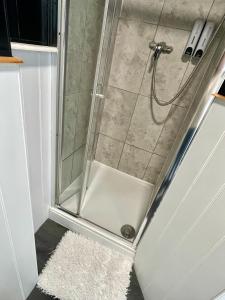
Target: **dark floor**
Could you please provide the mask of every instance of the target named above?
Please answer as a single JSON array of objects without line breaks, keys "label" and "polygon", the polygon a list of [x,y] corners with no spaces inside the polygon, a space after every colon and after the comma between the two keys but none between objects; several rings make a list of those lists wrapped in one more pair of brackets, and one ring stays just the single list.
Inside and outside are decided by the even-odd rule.
[{"label": "dark floor", "polygon": [[[38,231],[35,236],[36,248],[37,256],[38,270],[39,274],[42,270],[45,264],[49,258],[64,234],[67,230],[67,229],[56,223],[48,219]],[[140,287],[135,274],[135,270],[132,270],[131,277],[131,283],[128,292],[127,300],[144,300]],[[26,300],[42,300],[57,299],[50,296],[43,294],[38,288],[34,288],[34,289],[30,295]],[[117,300],[116,298],[111,300]],[[78,298],[74,300],[79,300]]]}]

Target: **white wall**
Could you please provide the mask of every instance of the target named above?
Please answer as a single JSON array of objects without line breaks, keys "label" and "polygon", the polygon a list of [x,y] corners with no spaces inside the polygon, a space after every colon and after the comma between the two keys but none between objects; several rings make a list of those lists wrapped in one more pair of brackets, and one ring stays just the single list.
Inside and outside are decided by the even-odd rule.
[{"label": "white wall", "polygon": [[25,300],[35,285],[37,278],[37,271],[32,214],[28,170],[25,140],[24,123],[22,109],[22,101],[20,89],[19,67],[15,65],[0,65],[0,162],[0,259],[0,299],[15,300]]},{"label": "white wall", "polygon": [[225,289],[225,161],[225,102],[214,103],[181,165],[173,181],[144,236],[138,248],[135,263],[135,268],[145,299],[158,300],[209,300],[214,298]]},{"label": "white wall", "polygon": [[28,163],[30,183],[33,218],[35,233],[48,217],[49,206],[54,195],[54,177],[55,160],[54,156],[55,146],[55,119],[56,113],[55,109],[56,101],[56,65],[57,53],[20,50],[14,50],[13,54],[23,59],[24,63],[19,67],[20,89],[23,105],[23,109],[25,125],[25,133],[28,156]]}]

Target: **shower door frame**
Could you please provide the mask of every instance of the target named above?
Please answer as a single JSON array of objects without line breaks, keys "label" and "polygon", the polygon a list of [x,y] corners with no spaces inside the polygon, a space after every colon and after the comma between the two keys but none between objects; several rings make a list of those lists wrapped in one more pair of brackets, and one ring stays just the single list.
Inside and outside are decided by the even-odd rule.
[{"label": "shower door frame", "polygon": [[62,142],[63,134],[62,136],[63,126],[63,114],[64,94],[65,72],[65,66],[66,46],[67,32],[66,27],[67,29],[68,16],[67,16],[69,1],[67,0],[58,0],[58,36],[57,45],[58,51],[57,74],[57,87],[58,85],[57,94],[56,117],[56,158],[55,173],[56,177],[55,184],[55,201],[54,205],[59,205],[59,196],[61,193],[61,185],[62,179],[61,181],[62,169]]}]

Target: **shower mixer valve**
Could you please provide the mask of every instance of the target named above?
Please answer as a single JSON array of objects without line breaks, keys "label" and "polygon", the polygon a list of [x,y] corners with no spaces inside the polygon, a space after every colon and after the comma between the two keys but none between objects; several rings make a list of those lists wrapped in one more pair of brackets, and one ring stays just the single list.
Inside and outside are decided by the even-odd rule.
[{"label": "shower mixer valve", "polygon": [[173,47],[172,46],[168,46],[165,42],[161,42],[157,43],[153,41],[149,43],[149,48],[154,51],[154,55],[153,53],[154,59],[158,59],[161,53],[165,53],[168,54],[172,52],[173,51]]}]

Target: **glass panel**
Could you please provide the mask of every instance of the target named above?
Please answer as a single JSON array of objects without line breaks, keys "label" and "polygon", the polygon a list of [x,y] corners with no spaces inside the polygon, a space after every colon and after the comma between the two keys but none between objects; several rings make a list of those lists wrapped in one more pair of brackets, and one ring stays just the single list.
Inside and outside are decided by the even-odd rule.
[{"label": "glass panel", "polygon": [[78,212],[83,172],[83,167],[88,128],[92,99],[92,90],[94,82],[97,59],[101,34],[103,17],[104,15],[105,1],[101,0],[92,1],[84,0],[74,0],[69,2],[68,13],[68,17],[67,40],[65,62],[65,78],[63,103],[62,134],[61,156],[60,163],[61,167],[58,174],[60,179],[59,186],[60,193],[59,198],[59,203],[63,208],[68,210],[75,214]]},{"label": "glass panel", "polygon": [[90,118],[89,131],[87,147],[86,146],[85,174],[83,187],[82,200],[83,202],[88,186],[88,179],[91,167],[91,164],[94,158],[96,150],[97,139],[101,118],[104,103],[103,99],[106,92],[111,65],[112,58],[114,47],[115,39],[121,7],[121,0],[109,1],[107,9],[107,13],[103,22],[102,37],[98,60],[98,63],[96,71],[95,85],[94,88],[95,94],[100,96],[93,95],[92,106],[92,110]]}]

